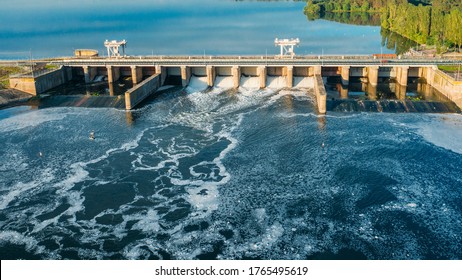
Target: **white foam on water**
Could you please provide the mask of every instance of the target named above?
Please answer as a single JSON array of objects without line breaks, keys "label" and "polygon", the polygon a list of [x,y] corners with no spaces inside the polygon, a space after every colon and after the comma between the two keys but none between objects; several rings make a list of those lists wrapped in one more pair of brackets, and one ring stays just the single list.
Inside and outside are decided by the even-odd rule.
[{"label": "white foam on water", "polygon": [[22,114],[12,116],[12,117],[0,120],[0,132],[8,132],[12,131],[19,130],[30,127],[35,127],[39,125],[47,122],[63,120],[68,114],[62,112],[62,110],[42,109],[44,110],[40,110],[32,111]]},{"label": "white foam on water", "polygon": [[133,225],[132,229],[136,229],[149,234],[157,232],[160,230],[159,219],[159,218],[156,211],[152,209],[149,209],[147,213],[144,215],[139,214],[132,216],[132,220],[137,219],[135,220],[140,220],[135,224]]},{"label": "white foam on water", "polygon": [[215,87],[218,88],[225,89],[229,89],[234,87],[234,81],[232,76],[217,76],[215,80]]},{"label": "white foam on water", "polygon": [[267,218],[266,209],[264,208],[259,208],[254,210],[254,215],[256,219],[259,224],[263,224],[266,218]]},{"label": "white foam on water", "polygon": [[54,178],[51,168],[48,168],[44,170],[43,169],[40,180],[34,180],[27,183],[19,182],[10,188],[6,189],[7,193],[2,195],[0,202],[0,210],[7,208],[10,203],[16,198],[22,194],[30,190],[34,189],[39,188],[45,184],[51,182]]},{"label": "white foam on water", "polygon": [[202,91],[206,89],[207,89],[208,85],[207,77],[205,77],[191,76],[189,83],[186,89],[189,92],[195,92]]},{"label": "white foam on water", "polygon": [[294,77],[294,83],[293,81],[294,88],[314,88],[314,81],[313,77]]},{"label": "white foam on water", "polygon": [[271,96],[270,100],[269,100],[271,104],[275,102],[281,98],[286,96],[303,97],[307,97],[307,93],[303,91],[297,90],[281,90],[277,92],[276,93],[276,94],[272,96]]},{"label": "white foam on water", "polygon": [[[218,100],[214,94],[199,92],[201,91],[196,91],[187,95],[187,98],[193,103],[195,111],[191,112],[192,113],[187,112],[183,113],[189,117],[199,117],[208,116],[205,114],[207,114],[212,110],[218,107],[220,104]],[[206,113],[199,116],[194,116],[197,115],[198,111]]]},{"label": "white foam on water", "polygon": [[268,76],[266,81],[267,85],[268,88],[279,89],[287,87],[287,82],[286,77],[282,76]]},{"label": "white foam on water", "polygon": [[27,236],[16,231],[12,231],[9,230],[5,231],[0,231],[0,245],[2,245],[6,243],[17,245],[24,245],[26,250],[27,251],[32,253],[39,254],[43,253],[46,251],[44,246],[42,246],[38,245],[38,241],[32,237],[28,236]]},{"label": "white foam on water", "polygon": [[258,77],[248,77],[242,76],[240,82],[240,87],[250,90],[256,90],[260,88],[260,78]]},{"label": "white foam on water", "polygon": [[462,154],[462,115],[456,114],[452,114],[454,115],[435,116],[427,121],[419,123],[415,126],[417,129],[419,134],[427,141],[435,145],[452,151],[459,154]]},{"label": "white foam on water", "polygon": [[237,244],[233,247],[229,247],[230,252],[231,256],[236,257],[241,257],[247,254],[254,254],[254,253],[258,254],[266,251],[270,251],[272,246],[276,244],[284,234],[284,227],[278,222],[276,222],[270,226],[266,228],[264,233],[256,237],[241,244]]},{"label": "white foam on water", "polygon": [[[195,207],[201,210],[206,210],[207,212],[214,211],[218,208],[218,186],[223,185],[229,182],[231,178],[231,174],[227,170],[222,161],[230,151],[236,148],[238,142],[236,138],[232,137],[230,133],[224,133],[219,136],[226,138],[231,143],[212,161],[219,169],[219,175],[224,178],[217,182],[208,182],[200,186],[207,191],[207,195],[202,195],[196,191],[188,188],[188,192],[190,195],[190,200]],[[242,121],[242,117],[240,117],[235,127],[235,128],[239,126]]]}]

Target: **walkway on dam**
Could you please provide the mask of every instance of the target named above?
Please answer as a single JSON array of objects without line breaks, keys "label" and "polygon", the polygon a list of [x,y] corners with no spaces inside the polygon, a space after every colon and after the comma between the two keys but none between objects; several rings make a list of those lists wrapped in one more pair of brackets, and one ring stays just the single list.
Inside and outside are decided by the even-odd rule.
[{"label": "walkway on dam", "polygon": [[133,56],[118,58],[106,58],[98,57],[89,59],[75,58],[54,60],[53,63],[65,66],[151,66],[155,65],[172,66],[202,66],[206,65],[223,66],[231,66],[235,65],[242,66],[285,66],[289,65],[296,66],[376,66],[384,65],[395,66],[422,66],[445,65],[457,65],[462,63],[461,57],[446,57],[442,58],[422,57],[403,57],[391,59],[378,57],[371,55],[324,55],[322,56],[297,56],[293,58],[282,58],[271,56],[141,56],[137,57]]}]

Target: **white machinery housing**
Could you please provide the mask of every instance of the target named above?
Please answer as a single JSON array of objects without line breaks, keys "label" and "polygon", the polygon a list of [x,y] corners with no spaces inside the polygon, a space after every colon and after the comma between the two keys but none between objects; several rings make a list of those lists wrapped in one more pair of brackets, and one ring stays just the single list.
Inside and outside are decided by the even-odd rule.
[{"label": "white machinery housing", "polygon": [[294,38],[288,39],[280,39],[276,38],[275,41],[275,46],[280,46],[280,57],[285,57],[290,56],[292,59],[295,55],[294,48],[294,46],[299,46],[300,42],[299,38],[293,39]]},{"label": "white machinery housing", "polygon": [[125,54],[126,40],[118,41],[114,40],[110,41],[106,40],[104,43],[104,44],[107,49],[108,53],[108,57],[121,57],[121,55],[119,51],[119,48],[122,47],[123,56],[125,56]]}]

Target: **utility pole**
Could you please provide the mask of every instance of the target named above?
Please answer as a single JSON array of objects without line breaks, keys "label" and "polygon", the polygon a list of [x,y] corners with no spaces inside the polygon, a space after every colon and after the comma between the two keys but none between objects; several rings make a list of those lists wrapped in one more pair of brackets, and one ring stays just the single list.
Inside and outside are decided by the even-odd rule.
[{"label": "utility pole", "polygon": [[31,74],[33,77],[33,71],[32,56],[32,52],[30,48],[29,53],[29,60],[30,64]]},{"label": "utility pole", "polygon": [[380,63],[382,66],[383,58],[383,54],[382,45],[380,49],[381,51],[380,55],[381,53],[380,58]]},{"label": "utility pole", "polygon": [[460,68],[461,64],[458,65],[457,79],[455,80],[459,80],[460,78]]}]

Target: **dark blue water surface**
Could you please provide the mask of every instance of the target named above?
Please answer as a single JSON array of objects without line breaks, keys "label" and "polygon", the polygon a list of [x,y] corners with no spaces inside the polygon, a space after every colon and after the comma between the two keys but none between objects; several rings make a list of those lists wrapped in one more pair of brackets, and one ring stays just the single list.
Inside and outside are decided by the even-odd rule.
[{"label": "dark blue water surface", "polygon": [[[65,108],[34,109],[21,107],[3,110],[0,119],[0,258],[5,259],[18,258],[35,259],[320,259],[324,258],[411,259],[460,259],[462,255],[462,177],[459,170],[462,165],[462,118],[458,115],[397,114],[377,113],[329,113],[323,118],[316,114],[311,90],[241,90],[237,92],[215,88],[208,92],[170,89],[132,113],[111,109]],[[88,138],[93,129],[96,136],[95,141]]]},{"label": "dark blue water surface", "polygon": [[322,20],[308,21],[303,12],[305,1],[251,1],[179,0],[163,1],[141,0],[130,2],[117,0],[111,1],[79,1],[75,0],[63,1],[47,0],[39,1],[19,0],[2,2],[2,9],[6,11],[0,18],[0,59],[28,59],[31,53],[33,58],[73,55],[73,49],[87,48],[99,50],[101,54],[105,54],[104,40],[120,40],[124,39],[128,40],[127,54],[132,55],[207,55],[232,54],[237,55],[260,54],[274,54],[280,51],[274,45],[274,38],[300,38],[302,44],[295,51],[299,54],[365,54],[395,52],[381,47],[380,27],[350,25]]}]

